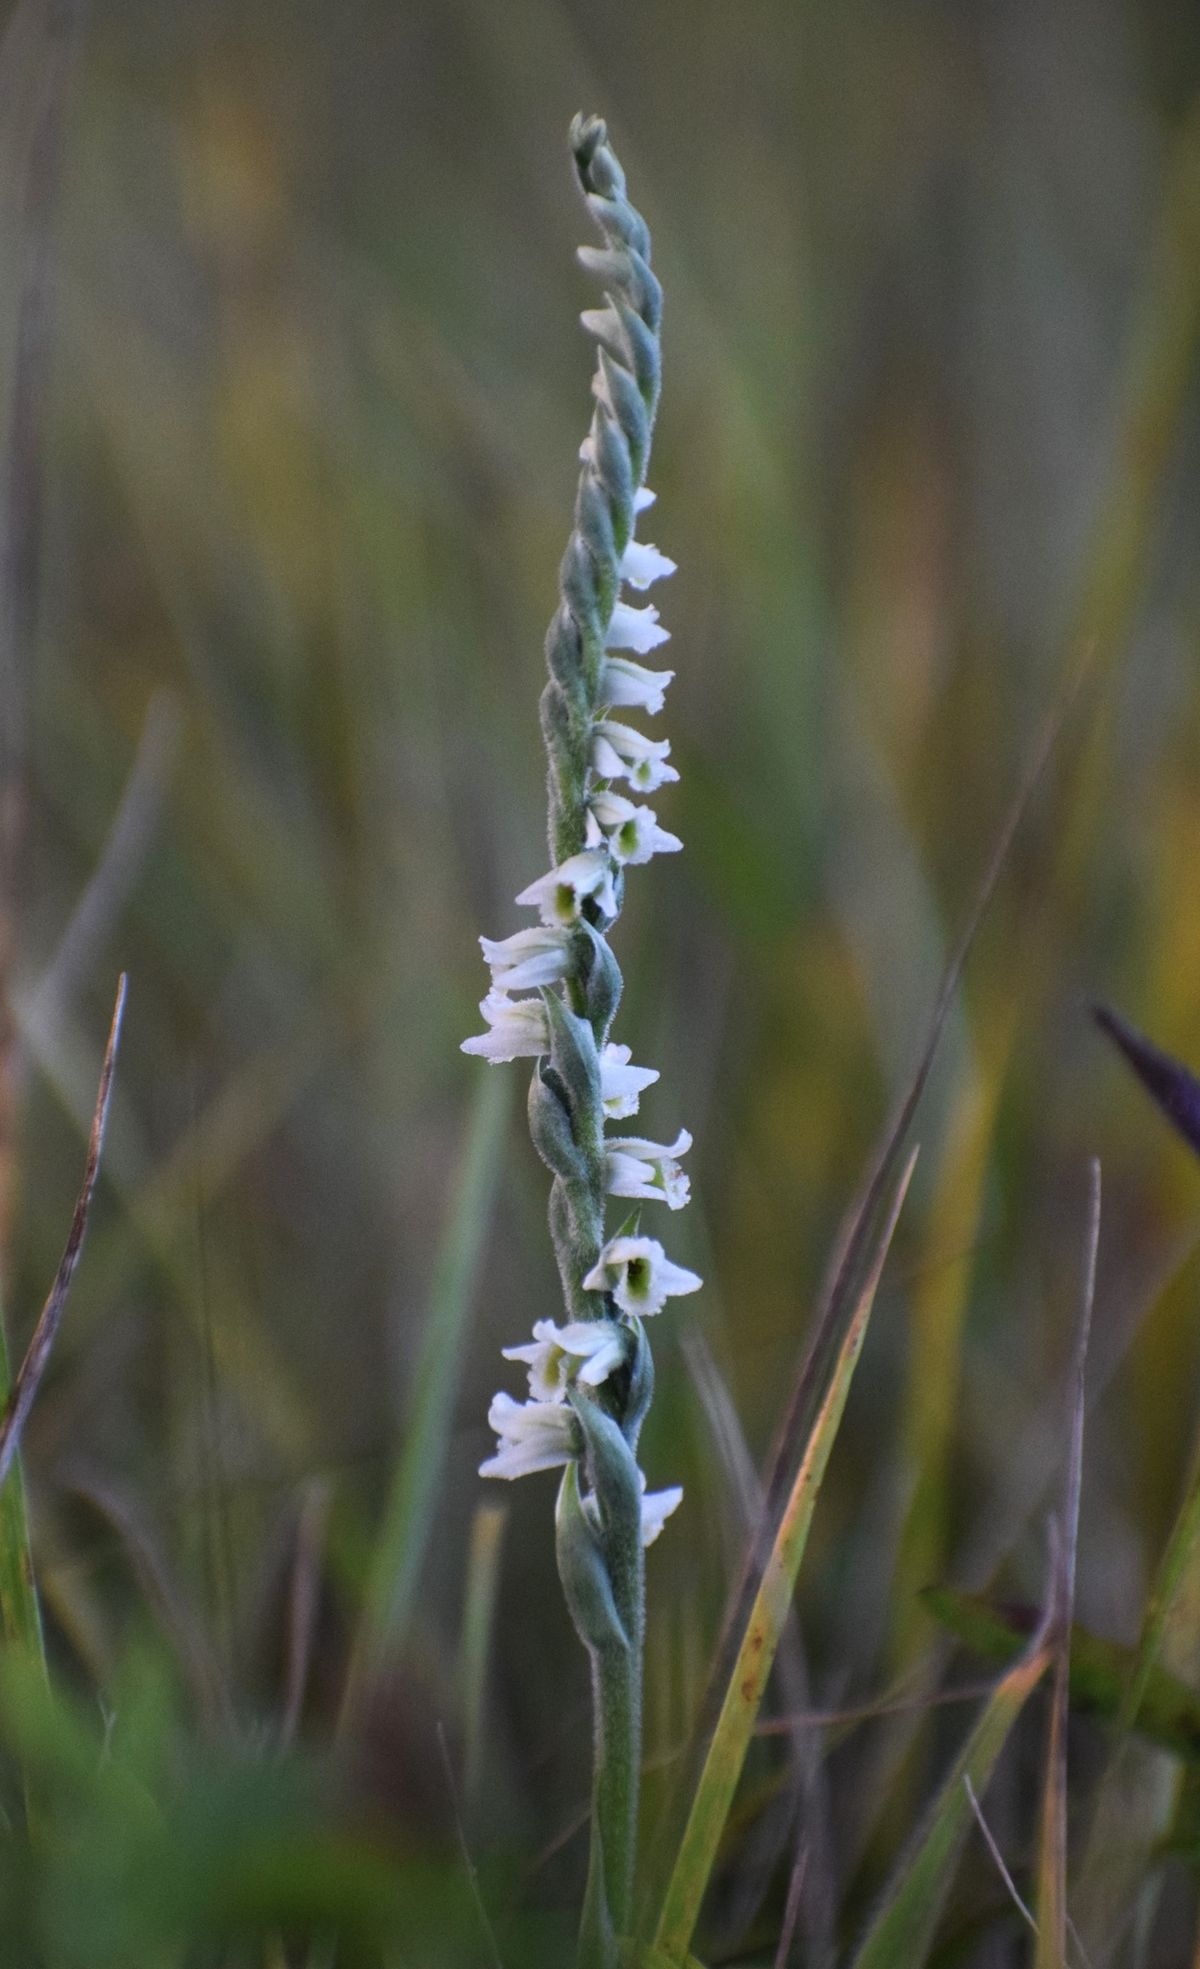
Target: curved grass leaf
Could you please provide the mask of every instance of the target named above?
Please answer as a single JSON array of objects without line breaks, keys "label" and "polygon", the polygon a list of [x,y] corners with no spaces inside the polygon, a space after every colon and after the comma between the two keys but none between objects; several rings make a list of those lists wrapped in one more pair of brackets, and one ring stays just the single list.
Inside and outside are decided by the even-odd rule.
[{"label": "curved grass leaf", "polygon": [[[979,1656],[1001,1663],[1015,1660],[1026,1646],[1037,1616],[1031,1608],[997,1606],[984,1597],[938,1586],[923,1593],[925,1603],[938,1622]],[[1137,1663],[1137,1650],[1072,1626],[1069,1687],[1071,1707],[1078,1713],[1117,1721]],[[1147,1676],[1132,1731],[1189,1763],[1200,1762],[1200,1693],[1161,1667],[1153,1666]]]},{"label": "curved grass leaf", "polygon": [[1021,1710],[1046,1669],[1053,1653],[1044,1636],[1039,1634],[1029,1651],[996,1687],[909,1850],[902,1859],[892,1885],[853,1960],[853,1969],[921,1969],[931,1946],[963,1844],[974,1817],[968,1781],[976,1796],[981,1795]]},{"label": "curved grass leaf", "polygon": [[678,1966],[685,1961],[794,1591],[817,1498],[862,1346],[878,1283],[916,1161],[915,1149],[905,1168],[876,1244],[867,1276],[829,1375],[744,1631],[664,1899],[655,1945],[667,1963]]}]

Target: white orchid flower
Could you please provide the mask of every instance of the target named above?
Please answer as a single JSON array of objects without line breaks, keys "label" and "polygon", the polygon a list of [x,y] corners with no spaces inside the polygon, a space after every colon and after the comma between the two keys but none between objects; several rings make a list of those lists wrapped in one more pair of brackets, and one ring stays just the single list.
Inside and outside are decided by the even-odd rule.
[{"label": "white orchid flower", "polygon": [[[655,1492],[644,1492],[641,1501],[641,1537],[643,1547],[648,1547],[660,1534],[667,1518],[678,1508],[683,1496],[682,1486],[674,1486]],[[642,1482],[644,1487],[646,1478],[642,1473]]]},{"label": "white orchid flower", "polygon": [[564,1402],[568,1387],[577,1381],[588,1387],[599,1386],[625,1358],[627,1345],[622,1328],[611,1320],[572,1322],[561,1328],[551,1319],[535,1322],[532,1343],[502,1349],[505,1358],[526,1363],[531,1399],[544,1404]]},{"label": "white orchid flower", "polygon": [[593,770],[603,779],[624,778],[640,792],[653,792],[666,782],[679,780],[678,770],[666,763],[671,748],[668,740],[655,741],[621,722],[601,718],[594,723],[591,758]]},{"label": "white orchid flower", "polygon": [[535,1401],[520,1403],[502,1391],[494,1397],[488,1412],[488,1422],[499,1438],[497,1453],[480,1465],[481,1476],[511,1479],[536,1471],[558,1467],[576,1459],[582,1447],[579,1425],[569,1406]]},{"label": "white orchid flower", "polygon": [[640,655],[645,654],[669,640],[670,633],[659,624],[657,607],[650,605],[636,607],[619,601],[615,604],[606,634],[605,647],[611,649],[628,649]]},{"label": "white orchid flower", "polygon": [[660,714],[664,708],[665,692],[676,674],[672,671],[654,671],[626,657],[608,655],[604,660],[601,668],[597,693],[598,701],[609,708],[620,707],[643,709],[650,715]]},{"label": "white orchid flower", "polygon": [[683,1296],[699,1289],[703,1281],[695,1273],[677,1265],[668,1259],[660,1242],[644,1236],[619,1236],[609,1241],[601,1252],[596,1264],[583,1281],[584,1289],[611,1292],[618,1307],[629,1315],[650,1316],[660,1312],[668,1297]]},{"label": "white orchid flower", "polygon": [[627,1118],[638,1111],[640,1093],[660,1078],[660,1071],[631,1065],[631,1048],[608,1041],[600,1053],[601,1096],[605,1117],[612,1120]]},{"label": "white orchid flower", "polygon": [[582,310],[579,316],[580,321],[585,330],[610,349],[622,352],[622,361],[629,362],[628,342],[625,329],[617,310],[609,303],[602,308]]},{"label": "white orchid flower", "polygon": [[461,1051],[480,1056],[495,1064],[522,1057],[536,1057],[550,1052],[547,1016],[541,999],[511,999],[505,992],[493,990],[481,1002],[480,1009],[490,1029],[487,1033],[469,1038],[461,1043]]},{"label": "white orchid flower", "polygon": [[493,989],[502,992],[530,989],[555,983],[565,977],[568,967],[568,933],[564,928],[544,925],[517,932],[505,939],[497,941],[483,937],[479,938],[484,957],[491,968]]},{"label": "white orchid flower", "polygon": [[603,835],[613,859],[619,864],[637,865],[646,863],[657,853],[679,851],[683,845],[680,838],[660,827],[652,810],[609,791],[600,790],[590,796],[590,811]]},{"label": "white orchid flower", "polygon": [[666,1146],[640,1138],[615,1138],[606,1142],[606,1186],[609,1193],[630,1198],[666,1202],[671,1209],[680,1209],[687,1203],[690,1189],[689,1179],[679,1168],[678,1161],[692,1146],[692,1138],[686,1130],[681,1130],[674,1144]]},{"label": "white orchid flower", "polygon": [[517,904],[538,906],[543,924],[551,927],[571,924],[579,920],[582,902],[592,897],[603,914],[610,917],[617,913],[610,862],[606,850],[593,848],[577,854],[530,885],[516,897]]},{"label": "white orchid flower", "polygon": [[621,579],[637,590],[644,591],[658,580],[668,577],[676,571],[677,565],[652,544],[630,540],[622,556],[619,571]]}]

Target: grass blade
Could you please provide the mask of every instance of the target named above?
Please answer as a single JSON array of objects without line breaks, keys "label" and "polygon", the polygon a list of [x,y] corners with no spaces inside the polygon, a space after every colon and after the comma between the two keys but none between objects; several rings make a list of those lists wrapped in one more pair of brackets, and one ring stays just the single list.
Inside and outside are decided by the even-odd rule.
[{"label": "grass blade", "polygon": [[972,1798],[981,1796],[1021,1710],[1047,1668],[1052,1650],[1045,1634],[1038,1635],[1029,1651],[996,1687],[907,1855],[903,1858],[892,1887],[853,1960],[853,1969],[920,1969],[931,1946],[957,1861],[974,1813]]},{"label": "grass blade", "polygon": [[[939,1586],[923,1593],[925,1604],[942,1626],[977,1654],[1002,1664],[1017,1660],[1027,1645],[1036,1620],[1031,1609],[996,1606],[984,1597]],[[1071,1629],[1069,1693],[1074,1711],[1112,1721],[1119,1717],[1137,1660],[1137,1651],[1075,1625]],[[1149,1671],[1133,1731],[1157,1746],[1192,1764],[1200,1760],[1200,1693],[1159,1665]]]},{"label": "grass blade", "polygon": [[[41,1618],[33,1579],[29,1523],[23,1472],[19,1460],[0,1492],[0,1620],[5,1646],[45,1665]],[[4,1390],[9,1386],[9,1368],[6,1342],[0,1331],[0,1376]]]},{"label": "grass blade", "polygon": [[870,1267],[830,1372],[739,1647],[663,1903],[656,1938],[656,1948],[671,1964],[684,1964],[783,1628],[787,1619],[815,1505],[863,1342],[877,1287],[915,1163],[915,1150],[905,1167],[874,1250]]},{"label": "grass blade", "polygon": [[844,1223],[821,1294],[812,1336],[769,1456],[760,1514],[714,1661],[697,1732],[700,1741],[712,1727],[733,1669],[733,1658],[766,1563],[774,1526],[778,1524],[791,1473],[814,1423],[820,1395],[841,1344],[865,1273],[883,1200],[896,1181],[912,1122],[928,1081],[971,948],[990,905],[1018,831],[1034,799],[1075,699],[1081,675],[1076,674],[1047,714],[1028,755],[1018,786],[1000,827],[962,929],[945,968],[913,1073],[889,1121]]},{"label": "grass blade", "polygon": [[432,1527],[443,1476],[453,1407],[476,1274],[499,1171],[509,1099],[504,1075],[481,1075],[446,1231],[435,1265],[423,1345],[414,1379],[403,1445],[377,1541],[367,1591],[359,1655],[376,1662],[400,1639],[411,1613],[420,1566]]},{"label": "grass blade", "polygon": [[0,1486],[4,1482],[19,1448],[21,1435],[49,1360],[65,1308],[67,1295],[81,1254],[94,1187],[98,1173],[127,988],[126,976],[121,974],[101,1074],[88,1147],[82,1186],[76,1204],[65,1248],[49,1294],[10,1393],[0,1424]]},{"label": "grass blade", "polygon": [[502,1503],[482,1502],[476,1507],[471,1528],[462,1629],[460,1671],[460,1696],[464,1741],[464,1792],[468,1812],[479,1803],[482,1791],[488,1663],[493,1635],[503,1538],[508,1520],[508,1507]]},{"label": "grass blade", "polygon": [[926,1086],[968,956],[991,901],[1018,830],[1044,774],[1079,685],[1077,675],[1048,714],[1031,749],[1017,790],[1001,825],[960,936],[946,966],[913,1075],[889,1123],[845,1227],[818,1318],[814,1339],[774,1446],[767,1482],[767,1523],[773,1522],[772,1504],[778,1505],[799,1445],[810,1426],[816,1388],[823,1384],[822,1368],[831,1348],[837,1348],[847,1309],[864,1272],[872,1233],[882,1202],[896,1178],[910,1127]]},{"label": "grass blade", "polygon": [[1037,1873],[1037,1936],[1034,1969],[1067,1969],[1067,1733],[1072,1622],[1081,1489],[1084,1415],[1084,1379],[1094,1300],[1101,1205],[1100,1165],[1094,1160],[1090,1171],[1090,1192],[1084,1282],[1072,1370],[1070,1442],[1062,1519],[1054,1581],[1051,1638],[1054,1654],[1054,1675]]},{"label": "grass blade", "polygon": [[0,1392],[6,1399],[0,1426],[0,1619],[6,1644],[45,1666],[43,1635],[34,1579],[30,1533],[23,1474],[18,1459],[21,1435],[49,1359],[83,1243],[89,1209],[99,1165],[126,992],[126,978],[121,975],[100,1080],[82,1184],[63,1256],[50,1292],[15,1380],[10,1384],[7,1344],[0,1327]]}]

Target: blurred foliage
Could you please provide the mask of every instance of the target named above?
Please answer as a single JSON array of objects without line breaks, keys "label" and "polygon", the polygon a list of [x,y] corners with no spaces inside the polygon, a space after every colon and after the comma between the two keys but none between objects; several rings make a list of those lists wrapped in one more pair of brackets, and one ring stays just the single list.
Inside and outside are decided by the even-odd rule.
[{"label": "blurred foliage", "polygon": [[[291,1963],[296,1936],[341,1929],[339,1962],[492,1963],[459,1833],[505,1963],[561,1962],[580,1882],[588,1745],[586,1674],[554,1581],[549,1478],[512,1487],[503,1539],[475,1522],[497,1352],[557,1303],[543,1191],[512,1097],[489,1224],[469,1278],[452,1255],[479,1066],[457,1053],[485,981],[474,938],[517,927],[511,896],[545,865],[536,694],[588,394],[566,125],[577,107],[605,112],[653,233],[667,300],[655,535],[680,567],[663,601],[677,670],[668,725],[683,779],[660,810],[690,852],[638,882],[621,930],[622,1038],[662,1069],[649,1131],[692,1128],[694,1204],[673,1250],[708,1286],[656,1327],[660,1393],[645,1446],[651,1482],[684,1482],[686,1505],[650,1558],[648,1851],[691,1728],[745,1533],[746,1471],[765,1459],[842,1215],[918,1048],[939,974],[1040,721],[1087,644],[1094,662],[978,945],[917,1129],[923,1153],[816,1517],[798,1596],[807,1674],[777,1677],[777,1710],[843,1711],[902,1689],[910,1708],[758,1743],[700,1949],[706,1961],[772,1961],[796,1842],[821,1799],[824,1828],[800,1917],[804,1961],[862,1932],[874,1894],[967,1735],[961,1708],[929,1705],[949,1658],[919,1591],[933,1582],[1039,1598],[1092,1153],[1106,1180],[1077,1588],[1082,1625],[1129,1648],[1189,1473],[1200,1356],[1197,1172],[1087,1022],[1086,1001],[1107,998],[1178,1057],[1200,1062],[1200,594],[1195,581],[1199,14],[1163,0],[690,4],[124,0],[119,8],[20,0],[0,39],[0,382],[9,428],[6,509],[32,550],[28,633],[3,677],[10,926],[1,951],[17,1124],[4,1288],[11,1345],[26,1341],[69,1222],[116,971],[131,974],[123,1059],[90,1239],[25,1454],[55,1705],[11,1671],[0,1687],[9,1842],[0,1852],[5,1949],[23,1964]],[[1175,1765],[1139,1744],[1115,1821],[1091,1822],[1112,1728],[1078,1724],[1078,1920],[1094,1964],[1191,1961],[1196,1891],[1185,1870],[1142,1868],[1111,1921],[1093,1883],[1121,1879],[1111,1839],[1154,1852],[1174,1812]],[[379,1601],[378,1536],[393,1525],[415,1376],[433,1374],[442,1463],[402,1637],[352,1716],[340,1712],[359,1608]],[[960,1960],[1000,1969],[1026,1946],[983,1845],[970,1841],[945,1928]],[[1034,1853],[1042,1704],[1032,1698],[988,1792],[989,1822],[1018,1877]],[[21,334],[32,279],[45,305],[45,386],[31,393]],[[472,1297],[454,1349],[429,1334],[448,1271]],[[1162,1667],[1200,1686],[1195,1619],[1179,1618]],[[59,116],[62,169],[48,182],[44,130]],[[13,451],[19,404],[37,411],[26,452]]]}]

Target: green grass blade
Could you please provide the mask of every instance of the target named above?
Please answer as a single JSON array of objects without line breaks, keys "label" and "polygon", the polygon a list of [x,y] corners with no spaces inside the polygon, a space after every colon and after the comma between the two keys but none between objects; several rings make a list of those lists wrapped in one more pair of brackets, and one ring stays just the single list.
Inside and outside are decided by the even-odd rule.
[{"label": "green grass blade", "polygon": [[[0,1619],[5,1647],[40,1663],[45,1673],[44,1639],[32,1567],[30,1532],[23,1472],[19,1455],[0,1491]],[[11,1386],[7,1343],[0,1318],[0,1402],[8,1402]]]},{"label": "green grass blade", "polygon": [[506,1504],[484,1501],[475,1506],[469,1546],[461,1641],[460,1698],[464,1740],[464,1791],[468,1810],[477,1804],[481,1796],[486,1727],[486,1700],[488,1664],[493,1635],[500,1570],[499,1562],[508,1515]]},{"label": "green grass blade", "polygon": [[1040,1635],[1032,1648],[996,1687],[908,1853],[904,1856],[892,1886],[853,1960],[853,1969],[920,1969],[932,1944],[957,1861],[973,1816],[967,1780],[977,1796],[981,1796],[1016,1720],[1051,1659],[1051,1648]]},{"label": "green grass blade", "polygon": [[488,1073],[480,1077],[446,1231],[435,1264],[423,1345],[412,1388],[403,1444],[374,1553],[367,1591],[360,1651],[376,1661],[399,1640],[410,1617],[421,1564],[435,1519],[478,1264],[499,1173],[509,1101],[508,1081],[504,1075]]},{"label": "green grass blade", "polygon": [[[1003,1664],[1017,1659],[1028,1644],[1032,1623],[1026,1611],[995,1606],[982,1597],[939,1586],[924,1592],[925,1604],[940,1624],[980,1656]],[[1076,1712],[1113,1720],[1119,1718],[1137,1659],[1136,1650],[1072,1626],[1069,1687],[1071,1705]],[[1200,1693],[1161,1667],[1153,1667],[1147,1677],[1133,1732],[1188,1762],[1200,1761]]]},{"label": "green grass blade", "polygon": [[1081,1492],[1086,1363],[1094,1301],[1101,1207],[1100,1164],[1092,1161],[1083,1291],[1073,1356],[1070,1396],[1069,1450],[1061,1524],[1054,1567],[1051,1638],[1054,1656],[1054,1677],[1043,1792],[1037,1872],[1036,1937],[1034,1969],[1067,1969],[1067,1736],[1071,1640]]},{"label": "green grass blade", "polygon": [[654,1945],[668,1963],[684,1964],[781,1635],[789,1611],[817,1498],[862,1346],[877,1287],[915,1163],[915,1150],[907,1163],[876,1244],[872,1262],[826,1384],[739,1647],[663,1903]]},{"label": "green grass blade", "polygon": [[909,1316],[912,1341],[902,1420],[905,1462],[916,1475],[901,1536],[896,1582],[891,1595],[893,1618],[891,1670],[898,1675],[907,1671],[928,1645],[930,1620],[920,1601],[920,1588],[945,1575],[954,1505],[953,1461],[962,1399],[963,1347],[999,1111],[1014,1022],[1002,1012],[992,1023],[1002,1027],[999,1041],[977,1048],[948,1115],[936,1178],[921,1230],[922,1249],[916,1261]]},{"label": "green grass blade", "polygon": [[1188,1490],[1174,1524],[1147,1602],[1143,1623],[1118,1721],[1123,1732],[1137,1727],[1141,1721],[1151,1681],[1154,1676],[1178,1607],[1190,1610],[1191,1594],[1184,1589],[1200,1578],[1200,1469],[1193,1474]]}]

